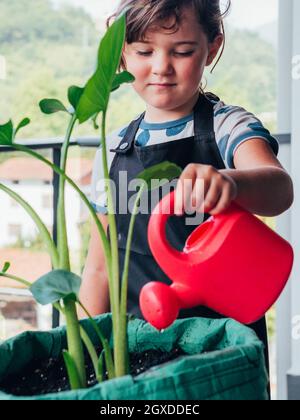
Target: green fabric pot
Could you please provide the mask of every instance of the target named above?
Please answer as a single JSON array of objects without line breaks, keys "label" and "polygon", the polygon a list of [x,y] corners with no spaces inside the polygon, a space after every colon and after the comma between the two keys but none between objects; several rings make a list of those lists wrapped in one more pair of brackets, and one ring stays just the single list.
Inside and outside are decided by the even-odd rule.
[{"label": "green fabric pot", "polygon": [[[252,330],[232,320],[227,319],[215,320],[199,318],[178,320],[168,329],[161,333],[140,319],[131,320],[128,327],[129,345],[130,352],[143,352],[155,348],[169,353],[175,346],[180,348],[189,356],[182,356],[175,360],[153,368],[135,378],[129,375],[101,383],[92,388],[33,397],[20,398],[0,392],[0,400],[138,400],[143,399],[152,400],[268,400],[267,387],[268,381],[263,352],[263,345]],[[47,332],[26,332],[0,344],[0,382],[7,376],[21,371],[35,359],[46,359],[52,357],[58,357],[66,346],[66,336],[65,327],[61,327]],[[96,318],[96,321],[106,336],[111,337],[112,326],[110,313]],[[97,337],[87,321],[83,324],[94,342],[98,343]]]}]

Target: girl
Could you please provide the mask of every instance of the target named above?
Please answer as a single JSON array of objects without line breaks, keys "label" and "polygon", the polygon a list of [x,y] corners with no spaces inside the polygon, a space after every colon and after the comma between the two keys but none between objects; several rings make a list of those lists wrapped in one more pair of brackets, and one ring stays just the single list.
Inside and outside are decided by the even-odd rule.
[{"label": "girl", "polygon": [[[122,274],[130,214],[119,211],[120,206],[119,195],[126,189],[120,180],[119,173],[126,174],[128,184],[145,168],[166,160],[176,163],[183,171],[176,188],[175,207],[177,216],[170,217],[167,227],[167,237],[175,248],[182,250],[187,237],[196,227],[185,224],[184,209],[194,209],[198,214],[208,212],[215,215],[225,210],[233,200],[246,209],[258,215],[271,216],[279,215],[291,206],[293,199],[292,181],[277,159],[278,144],[257,118],[240,107],[226,105],[214,95],[204,93],[200,85],[205,67],[211,65],[224,43],[223,15],[220,10],[219,0],[122,0],[116,16],[128,5],[126,42],[124,48],[121,65],[136,77],[132,87],[144,101],[146,111],[129,124],[113,132],[107,139],[110,176],[116,187],[116,214],[119,244],[120,272]],[[152,203],[147,214],[139,214],[136,218],[129,271],[128,312],[140,317],[139,302],[139,292],[146,282],[157,280],[170,284],[170,280],[162,271],[153,258],[147,242],[147,229],[150,213],[156,203]],[[108,284],[102,248],[97,230],[93,225],[81,292],[81,299],[93,315],[109,311]],[[97,150],[92,185],[92,201],[104,226],[107,227],[106,200],[103,185],[101,150]],[[204,307],[181,311],[180,317],[198,316],[216,318],[222,316]],[[267,348],[266,320],[262,319],[252,326]],[[187,179],[192,183],[192,189],[187,188]],[[127,203],[132,194],[128,191]]]}]

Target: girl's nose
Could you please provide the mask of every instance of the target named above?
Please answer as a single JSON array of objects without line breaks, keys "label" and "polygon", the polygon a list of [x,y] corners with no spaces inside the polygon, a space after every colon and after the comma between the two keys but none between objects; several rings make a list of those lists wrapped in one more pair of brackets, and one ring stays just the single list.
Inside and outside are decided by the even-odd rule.
[{"label": "girl's nose", "polygon": [[152,70],[153,74],[160,75],[167,75],[172,74],[173,70],[173,66],[171,61],[169,57],[167,55],[163,54],[157,54],[155,58],[153,58],[152,66]]}]

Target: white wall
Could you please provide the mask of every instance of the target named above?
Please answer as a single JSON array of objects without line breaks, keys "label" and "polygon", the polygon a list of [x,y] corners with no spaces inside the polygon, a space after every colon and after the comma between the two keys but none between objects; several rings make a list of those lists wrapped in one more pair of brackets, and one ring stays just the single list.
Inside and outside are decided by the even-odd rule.
[{"label": "white wall", "polygon": [[[38,233],[37,229],[29,216],[20,205],[13,206],[11,197],[0,190],[0,210],[1,214],[0,221],[0,246],[7,246],[15,242],[17,238],[12,236],[9,231],[9,225],[20,225],[23,238],[35,237]],[[20,195],[31,205],[41,218],[46,225],[52,230],[53,210],[52,206],[44,209],[42,199],[43,195],[50,195],[52,198],[53,190],[52,185],[46,185],[39,182],[21,182],[20,184],[4,183],[6,185]],[[81,240],[77,225],[83,217],[86,217],[86,212],[82,213],[79,196],[71,187],[66,186],[65,202],[66,206],[67,227],[70,249],[77,250],[81,248]]]}]

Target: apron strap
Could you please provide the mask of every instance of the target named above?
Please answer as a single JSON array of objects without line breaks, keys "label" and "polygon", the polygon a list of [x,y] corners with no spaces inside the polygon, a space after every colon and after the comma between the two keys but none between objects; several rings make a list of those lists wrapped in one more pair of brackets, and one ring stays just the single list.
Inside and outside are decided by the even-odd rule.
[{"label": "apron strap", "polygon": [[122,154],[126,154],[129,149],[131,149],[133,143],[137,132],[141,122],[145,116],[145,112],[144,111],[137,119],[132,121],[128,127],[126,131],[125,135],[120,143],[117,148],[113,149],[110,149],[111,152],[121,153]]},{"label": "apron strap", "polygon": [[196,140],[201,136],[205,135],[210,136],[214,136],[214,104],[210,101],[206,95],[201,94],[195,106],[194,111],[194,135]]}]

